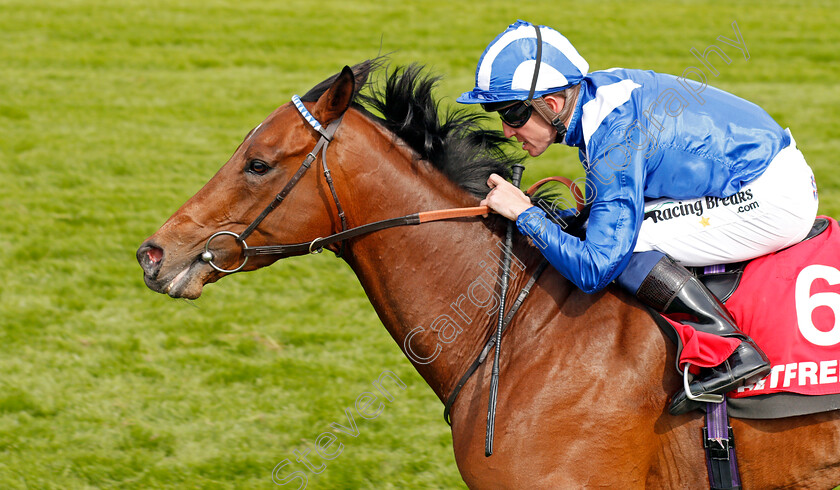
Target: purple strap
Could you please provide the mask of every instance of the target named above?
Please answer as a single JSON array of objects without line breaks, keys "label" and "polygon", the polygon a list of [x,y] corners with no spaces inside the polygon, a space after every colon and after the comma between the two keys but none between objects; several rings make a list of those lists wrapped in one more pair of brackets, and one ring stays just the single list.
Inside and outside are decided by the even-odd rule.
[{"label": "purple strap", "polygon": [[705,274],[715,274],[725,272],[725,265],[712,265],[710,266],[705,266],[703,272]]},{"label": "purple strap", "polygon": [[721,403],[706,403],[706,422],[704,444],[710,484],[711,489],[732,489],[741,488],[741,485],[731,428],[729,424],[726,402]]}]

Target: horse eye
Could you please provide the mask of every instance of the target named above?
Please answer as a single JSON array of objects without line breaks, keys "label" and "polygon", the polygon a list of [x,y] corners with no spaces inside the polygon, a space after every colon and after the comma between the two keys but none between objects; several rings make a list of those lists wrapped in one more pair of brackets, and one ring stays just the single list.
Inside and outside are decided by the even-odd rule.
[{"label": "horse eye", "polygon": [[259,160],[251,160],[248,164],[246,170],[251,173],[258,175],[262,175],[266,173],[270,168],[266,163]]}]

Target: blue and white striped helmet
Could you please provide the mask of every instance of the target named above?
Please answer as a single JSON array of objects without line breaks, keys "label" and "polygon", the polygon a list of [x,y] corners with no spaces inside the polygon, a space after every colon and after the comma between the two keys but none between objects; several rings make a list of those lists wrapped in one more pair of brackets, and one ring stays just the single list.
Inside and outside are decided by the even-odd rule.
[{"label": "blue and white striped helmet", "polygon": [[[456,101],[464,104],[487,103],[528,99],[536,64],[537,52],[536,26],[528,22],[518,20],[493,40],[481,55],[476,71],[476,85],[473,90],[462,94]],[[553,93],[580,82],[587,74],[589,66],[567,39],[557,31],[547,26],[539,26],[542,40],[541,62],[533,98]]]}]

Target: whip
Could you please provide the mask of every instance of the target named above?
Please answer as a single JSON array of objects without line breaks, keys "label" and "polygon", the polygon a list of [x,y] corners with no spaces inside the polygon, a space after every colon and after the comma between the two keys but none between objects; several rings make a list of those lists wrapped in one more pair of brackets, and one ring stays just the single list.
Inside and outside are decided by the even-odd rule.
[{"label": "whip", "polygon": [[[507,226],[502,262],[502,269],[500,299],[497,328],[495,334],[495,346],[494,361],[492,369],[488,408],[485,447],[485,456],[489,457],[493,451],[493,442],[499,378],[499,371],[501,339],[505,315],[505,301],[508,285],[513,235],[514,221],[508,221]],[[512,184],[519,188],[524,167],[521,163],[512,166]]]}]

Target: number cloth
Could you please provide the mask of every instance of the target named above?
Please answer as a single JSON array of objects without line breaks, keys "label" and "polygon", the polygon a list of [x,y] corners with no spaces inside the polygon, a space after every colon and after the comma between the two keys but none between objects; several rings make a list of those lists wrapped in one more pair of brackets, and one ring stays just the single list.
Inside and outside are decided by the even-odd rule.
[{"label": "number cloth", "polygon": [[738,397],[779,392],[790,392],[809,395],[840,394],[840,262],[840,228],[836,220],[829,218],[831,223],[828,229],[816,237],[792,247],[757,259],[748,264],[739,287],[726,304],[743,331],[755,340],[768,356],[773,366],[771,373],[754,385],[736,390],[729,395]]}]

